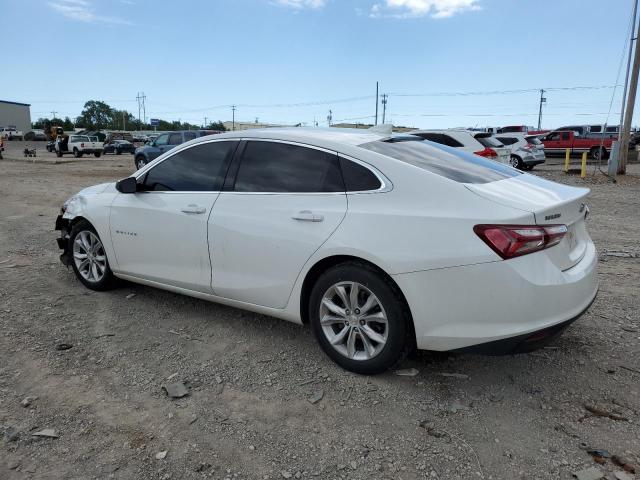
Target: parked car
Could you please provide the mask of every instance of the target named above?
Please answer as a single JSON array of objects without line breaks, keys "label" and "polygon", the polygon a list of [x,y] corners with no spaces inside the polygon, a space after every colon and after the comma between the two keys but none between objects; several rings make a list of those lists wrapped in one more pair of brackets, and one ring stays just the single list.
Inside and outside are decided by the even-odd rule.
[{"label": "parked car", "polygon": [[3,158],[2,153],[4,150],[4,140],[0,135],[0,159],[2,159]]},{"label": "parked car", "polygon": [[23,140],[23,132],[19,130],[14,126],[9,126],[7,127],[0,128],[0,137],[9,141],[14,140]]},{"label": "parked car", "polygon": [[597,160],[601,158],[605,158],[611,150],[613,139],[600,136],[596,138],[587,136],[587,137],[577,135],[575,130],[569,131],[554,131],[546,135],[541,138],[547,154],[564,154],[567,148],[571,154],[587,152],[591,158]]},{"label": "parked car", "polygon": [[564,126],[556,129],[553,131],[571,131],[575,132],[576,136],[584,138],[599,138],[603,137],[608,138],[617,139],[619,132],[619,125],[612,126],[600,124],[594,125],[576,125]]},{"label": "parked car", "polygon": [[56,221],[63,263],[70,265],[81,283],[93,290],[111,289],[119,278],[310,325],[322,349],[344,369],[371,375],[394,366],[413,349],[501,353],[528,351],[546,343],[588,309],[598,290],[597,254],[586,228],[588,189],[555,183],[461,150],[435,144],[413,135],[384,133],[372,130],[283,128],[235,132],[202,138],[169,151],[128,178],[83,189],[65,202]]},{"label": "parked car", "polygon": [[130,142],[125,140],[112,140],[112,141],[105,143],[103,149],[103,154],[112,153],[117,155],[121,155],[123,153],[127,153],[134,154],[136,149],[134,145]]},{"label": "parked car", "polygon": [[543,144],[536,135],[529,135],[521,133],[505,133],[496,135],[496,139],[507,147],[511,149],[510,161],[512,166],[521,170],[532,170],[537,165],[545,162],[545,153]]},{"label": "parked car", "polygon": [[411,131],[410,133],[424,139],[448,146],[461,149],[461,150],[504,163],[510,163],[510,150],[493,138],[493,134],[486,132],[479,132],[464,130],[449,129],[445,130],[423,130]]},{"label": "parked car", "polygon": [[93,154],[97,159],[101,156],[103,149],[103,142],[92,141],[90,137],[86,135],[71,135],[59,138],[55,142],[55,150],[57,157],[61,157],[67,153],[72,153],[75,158],[80,158],[85,154]]},{"label": "parked car", "polygon": [[134,155],[135,168],[140,169],[153,160],[164,153],[183,143],[204,136],[220,132],[205,130],[192,130],[190,131],[185,131],[169,132],[161,134],[152,141],[143,146],[136,149]]},{"label": "parked car", "polygon": [[27,141],[43,141],[47,140],[47,137],[43,129],[35,129],[28,132],[24,135],[24,140]]}]

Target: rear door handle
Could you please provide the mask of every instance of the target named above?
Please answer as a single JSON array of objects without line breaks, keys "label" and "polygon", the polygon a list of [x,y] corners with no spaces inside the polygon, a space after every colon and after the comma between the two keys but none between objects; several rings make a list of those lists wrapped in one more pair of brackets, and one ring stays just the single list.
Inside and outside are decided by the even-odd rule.
[{"label": "rear door handle", "polygon": [[299,221],[317,222],[321,222],[325,219],[323,215],[315,214],[309,210],[303,210],[292,216],[292,219]]},{"label": "rear door handle", "polygon": [[207,209],[203,207],[198,206],[194,204],[191,204],[186,207],[185,207],[180,210],[184,213],[191,214],[203,214],[205,213]]}]

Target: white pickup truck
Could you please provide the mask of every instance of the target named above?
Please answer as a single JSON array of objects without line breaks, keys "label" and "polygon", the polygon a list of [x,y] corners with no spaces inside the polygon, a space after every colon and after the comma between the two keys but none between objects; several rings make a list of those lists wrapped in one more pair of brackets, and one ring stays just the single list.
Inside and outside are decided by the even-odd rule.
[{"label": "white pickup truck", "polygon": [[98,141],[97,142],[97,137],[90,137],[86,135],[71,135],[68,137],[56,139],[55,150],[57,157],[61,157],[66,153],[72,153],[76,158],[80,158],[85,154],[93,154],[96,158],[100,157],[103,151],[103,143]]},{"label": "white pickup truck", "polygon": [[7,127],[0,128],[0,137],[7,140],[23,140],[24,136],[23,132],[18,130],[15,126],[9,126]]}]

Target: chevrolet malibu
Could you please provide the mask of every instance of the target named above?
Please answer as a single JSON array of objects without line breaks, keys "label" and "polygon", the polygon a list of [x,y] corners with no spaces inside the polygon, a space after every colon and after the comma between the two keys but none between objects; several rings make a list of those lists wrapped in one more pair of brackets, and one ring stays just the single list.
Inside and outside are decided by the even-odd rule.
[{"label": "chevrolet malibu", "polygon": [[496,354],[529,351],[548,342],[585,311],[597,295],[596,250],[586,228],[588,190],[547,181],[484,158],[409,135],[396,135],[379,130],[317,129],[294,128],[245,131],[199,138],[174,148],[123,180],[90,187],[67,199],[56,222],[63,263],[71,266],[80,282],[92,290],[106,290],[122,279],[309,325],[324,352],[345,369],[364,374],[379,373],[401,362],[412,349]]}]

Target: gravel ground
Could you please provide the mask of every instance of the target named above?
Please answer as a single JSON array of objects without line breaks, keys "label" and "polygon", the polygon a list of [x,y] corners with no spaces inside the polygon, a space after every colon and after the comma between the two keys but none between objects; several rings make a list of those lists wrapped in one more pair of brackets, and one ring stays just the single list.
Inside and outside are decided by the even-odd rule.
[{"label": "gravel ground", "polygon": [[[56,165],[0,161],[0,454],[0,479],[102,479],[265,478],[522,479],[570,479],[573,472],[593,467],[611,475],[622,470],[609,459],[600,467],[581,447],[581,443],[624,456],[633,464],[640,464],[640,349],[639,286],[640,274],[640,168],[633,164],[628,175],[612,185],[601,175],[583,180],[561,173],[556,166],[543,166],[534,172],[552,180],[591,187],[589,228],[601,255],[599,296],[591,309],[549,348],[530,354],[503,357],[418,353],[402,367],[418,369],[417,376],[398,376],[392,372],[370,378],[342,371],[321,352],[308,329],[286,322],[130,283],[106,294],[86,290],[59,261],[53,224],[62,200],[85,186],[124,177],[133,170],[131,156],[109,157]],[[164,394],[162,385],[181,380],[191,389],[188,397],[172,400]],[[44,429],[53,429],[57,439],[32,435]],[[612,416],[592,416],[584,405],[595,407]],[[57,350],[62,343],[73,348]]]}]

